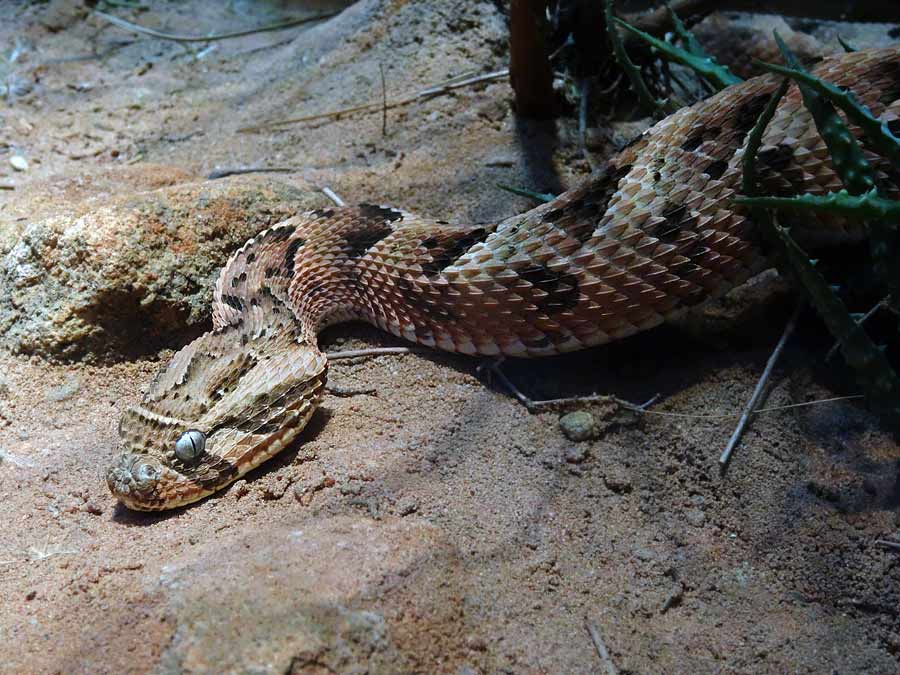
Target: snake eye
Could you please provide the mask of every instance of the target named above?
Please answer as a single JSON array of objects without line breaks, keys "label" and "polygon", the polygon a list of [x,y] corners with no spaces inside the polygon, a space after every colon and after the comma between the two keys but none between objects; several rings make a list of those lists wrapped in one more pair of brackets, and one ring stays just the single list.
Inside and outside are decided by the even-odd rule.
[{"label": "snake eye", "polygon": [[187,430],[177,439],[175,447],[175,454],[178,459],[185,462],[192,462],[196,460],[205,449],[206,437],[204,433],[198,430]]}]

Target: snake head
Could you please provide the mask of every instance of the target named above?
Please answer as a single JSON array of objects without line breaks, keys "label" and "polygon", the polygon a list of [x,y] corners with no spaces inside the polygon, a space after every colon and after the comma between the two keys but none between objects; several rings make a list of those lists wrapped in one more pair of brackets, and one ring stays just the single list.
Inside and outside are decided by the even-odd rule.
[{"label": "snake head", "polygon": [[155,378],[140,405],[129,407],[120,418],[119,432],[123,450],[106,472],[107,482],[113,494],[130,509],[159,510],[185,505],[218,491],[290,444],[307,423],[325,387],[326,358],[315,346],[300,340],[296,327],[287,322],[258,328],[241,324],[223,327],[204,335],[179,351]]}]

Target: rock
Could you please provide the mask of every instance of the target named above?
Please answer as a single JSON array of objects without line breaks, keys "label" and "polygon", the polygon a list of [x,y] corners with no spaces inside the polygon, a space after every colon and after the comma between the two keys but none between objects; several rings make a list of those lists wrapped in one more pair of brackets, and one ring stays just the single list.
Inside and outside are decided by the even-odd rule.
[{"label": "rock", "polygon": [[416,512],[419,507],[418,500],[414,497],[408,496],[401,499],[397,506],[397,513],[401,516],[406,516]]},{"label": "rock", "polygon": [[689,524],[695,527],[702,527],[706,521],[706,515],[701,509],[690,509],[685,513],[685,517]]},{"label": "rock", "polygon": [[46,28],[52,32],[57,32],[62,30],[81,20],[87,13],[86,3],[80,2],[76,0],[51,0],[43,12],[40,18],[40,23]]},{"label": "rock", "polygon": [[363,490],[363,485],[356,481],[351,481],[340,486],[339,490],[342,495],[348,496],[357,496],[361,494]]},{"label": "rock", "polygon": [[50,388],[45,392],[45,399],[52,402],[61,402],[74,396],[79,391],[81,384],[79,378],[73,375],[69,375],[64,383],[58,386]]},{"label": "rock", "polygon": [[583,462],[588,456],[588,450],[584,447],[572,446],[565,451],[564,458],[567,463],[576,464]]},{"label": "rock", "polygon": [[209,327],[212,284],[231,252],[260,231],[299,212],[328,203],[324,195],[261,176],[238,176],[215,181],[186,183],[140,193],[126,193],[77,216],[78,210],[49,215],[26,226],[7,249],[0,253],[0,345],[14,352],[60,359],[89,358],[118,359],[156,352],[163,347],[178,347]]},{"label": "rock", "polygon": [[591,439],[596,434],[596,426],[594,418],[590,412],[584,411],[576,411],[567,414],[560,418],[559,423],[561,429],[566,437],[573,441],[579,442]]},{"label": "rock", "polygon": [[651,562],[657,558],[656,552],[651,549],[644,547],[635,547],[632,552],[635,558],[643,562]]},{"label": "rock", "polygon": [[23,156],[19,155],[12,155],[9,159],[10,165],[17,171],[23,172],[28,170],[29,166],[27,160]]},{"label": "rock", "polygon": [[398,656],[377,597],[360,606],[385,578],[398,578],[440,548],[436,531],[420,522],[405,520],[374,524],[368,519],[340,517],[299,521],[293,528],[281,525],[196,545],[165,567],[151,593],[158,598],[175,629],[156,669],[162,672],[389,672]]},{"label": "rock", "polygon": [[630,476],[623,469],[611,468],[606,471],[603,477],[604,484],[608,489],[617,494],[628,493],[632,491],[632,484]]},{"label": "rock", "polygon": [[323,475],[314,476],[301,480],[294,484],[293,489],[294,496],[299,502],[305,506],[310,503],[314,493],[326,487],[329,487],[329,480],[334,484],[333,480]]}]

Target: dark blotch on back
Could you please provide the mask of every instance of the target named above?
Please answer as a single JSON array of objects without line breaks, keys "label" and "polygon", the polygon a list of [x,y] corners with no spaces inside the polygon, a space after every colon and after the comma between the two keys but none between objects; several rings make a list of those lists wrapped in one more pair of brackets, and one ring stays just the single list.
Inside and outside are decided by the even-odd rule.
[{"label": "dark blotch on back", "polygon": [[577,278],[572,273],[565,273],[559,274],[544,266],[533,266],[517,272],[519,277],[527,281],[537,288],[547,293],[545,297],[535,300],[535,304],[544,312],[551,314],[573,308],[577,304],[579,296],[579,286]]},{"label": "dark blotch on back", "polygon": [[715,160],[702,171],[709,175],[712,180],[718,180],[723,175],[727,168],[728,164],[722,160]]},{"label": "dark blotch on back", "polygon": [[735,129],[739,132],[741,140],[754,126],[759,116],[765,107],[771,95],[767,93],[758,95],[742,104],[738,109],[735,115],[734,122]]},{"label": "dark blotch on back", "polygon": [[609,202],[618,189],[618,183],[632,170],[632,164],[615,167],[610,163],[606,165],[604,174],[597,178],[590,188],[583,191],[581,196],[560,207],[549,210],[543,216],[544,220],[555,224],[560,222],[559,227],[569,235],[583,244],[591,237],[598,222],[607,211]]},{"label": "dark blotch on back", "polygon": [[767,167],[778,172],[782,171],[790,164],[793,157],[793,150],[788,144],[780,144],[777,146],[766,150],[759,153],[758,160]]},{"label": "dark blotch on back", "polygon": [[886,107],[895,101],[900,97],[900,63],[892,60],[886,60],[877,66],[880,70],[880,74],[888,82],[882,88],[879,93],[879,102]]},{"label": "dark blotch on back", "polygon": [[609,172],[610,181],[613,188],[617,187],[619,181],[627,175],[632,170],[632,165],[623,165],[623,166],[614,168],[610,167]]},{"label": "dark blotch on back", "polygon": [[461,233],[457,238],[449,237],[442,241],[437,241],[432,238],[427,239],[422,242],[422,246],[429,249],[431,253],[431,261],[422,263],[423,272],[426,276],[433,277],[438,275],[445,269],[455,262],[473,246],[486,240],[490,233],[486,228],[478,228],[467,233]]},{"label": "dark blotch on back", "polygon": [[314,217],[319,218],[328,218],[332,217],[335,213],[333,209],[317,209],[312,212]]},{"label": "dark blotch on back", "polygon": [[238,311],[242,311],[244,308],[243,301],[239,297],[232,295],[222,294],[222,301],[226,303],[229,306]]},{"label": "dark blotch on back", "polygon": [[289,277],[293,276],[294,271],[295,257],[298,250],[301,247],[305,244],[305,240],[299,237],[291,241],[286,250],[284,264],[284,276]]},{"label": "dark blotch on back", "polygon": [[295,231],[295,227],[290,226],[280,227],[271,229],[259,238],[259,242],[266,241],[271,241],[275,242],[287,240]]},{"label": "dark blotch on back", "polygon": [[389,222],[393,222],[402,219],[403,215],[402,212],[393,209],[367,203],[363,203],[358,206],[359,211],[364,217],[385,220]]},{"label": "dark blotch on back", "polygon": [[665,223],[661,223],[652,231],[648,231],[649,234],[666,243],[670,243],[678,239],[684,229],[687,227],[688,223],[682,223],[687,212],[687,208],[685,204],[675,204],[667,203],[661,215],[665,219]]},{"label": "dark blotch on back", "polygon": [[[450,309],[439,301],[435,302],[430,298],[423,298],[423,294],[415,289],[415,285],[408,279],[404,277],[396,277],[394,280],[395,285],[403,301],[414,307],[427,318],[438,323],[445,323],[456,318]],[[424,333],[420,336],[424,337]]]},{"label": "dark blotch on back", "polygon": [[703,142],[703,137],[702,133],[690,137],[680,146],[683,151],[688,152],[692,152],[698,148]]},{"label": "dark blotch on back", "polygon": [[705,129],[704,129],[691,136],[681,145],[681,149],[687,152],[692,152],[696,150],[707,140],[713,140],[718,137],[722,129],[718,127],[710,127]]},{"label": "dark blotch on back", "polygon": [[350,258],[359,258],[369,249],[392,233],[392,228],[382,221],[370,221],[367,226],[349,234],[344,238],[348,249],[347,253]]}]

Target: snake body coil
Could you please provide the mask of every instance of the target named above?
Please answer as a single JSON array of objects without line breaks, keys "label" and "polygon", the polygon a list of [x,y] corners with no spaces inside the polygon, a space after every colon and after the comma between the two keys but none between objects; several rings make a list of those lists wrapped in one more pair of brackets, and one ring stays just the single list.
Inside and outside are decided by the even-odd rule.
[{"label": "snake body coil", "polygon": [[[662,120],[583,184],[547,204],[492,226],[450,225],[384,206],[323,209],[299,215],[257,235],[232,256],[215,286],[212,330],[179,351],[153,382],[142,403],[124,412],[119,429],[125,450],[106,474],[113,494],[132,509],[155,510],[178,507],[219,490],[286,447],[303,428],[321,398],[326,379],[327,361],[316,345],[318,330],[340,320],[363,319],[412,342],[464,354],[542,356],[595,346],[656,326],[686,308],[721,294],[766,265],[754,224],[731,201],[740,186],[742,146],[779,80],[766,76],[744,82]],[[768,194],[822,193],[842,187],[825,147],[795,87],[791,88],[768,127],[759,156],[760,181]],[[842,55],[824,60],[816,69],[817,76],[849,89],[889,125],[900,124],[900,47]],[[793,235],[807,242],[844,241],[862,234],[836,218],[793,222]],[[881,163],[878,175],[884,195],[897,194],[891,168]]]}]

